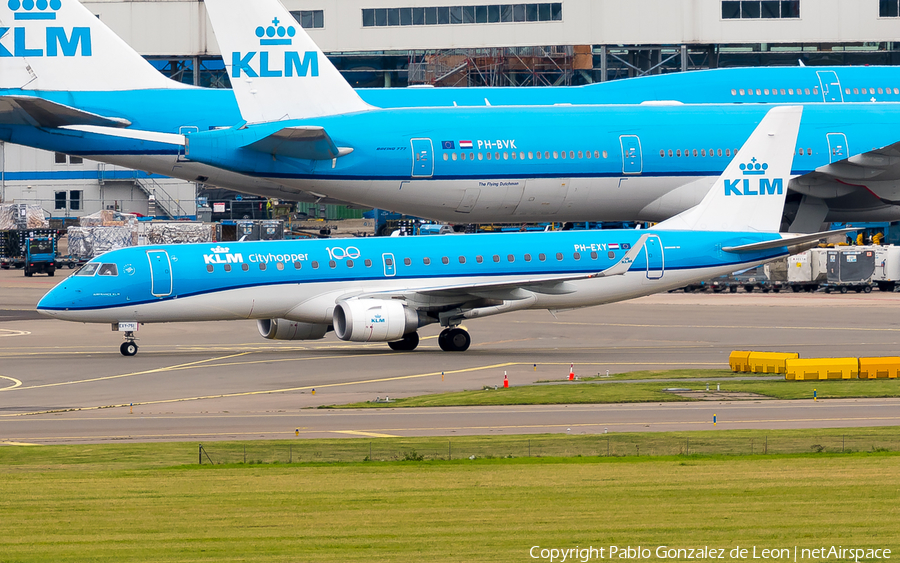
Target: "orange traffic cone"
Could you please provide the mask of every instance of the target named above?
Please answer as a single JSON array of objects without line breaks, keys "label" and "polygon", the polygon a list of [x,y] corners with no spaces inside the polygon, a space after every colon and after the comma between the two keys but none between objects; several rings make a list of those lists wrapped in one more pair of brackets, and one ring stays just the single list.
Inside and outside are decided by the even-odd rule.
[{"label": "orange traffic cone", "polygon": [[574,363],[570,365],[570,372],[568,378],[571,382],[572,381],[575,379],[574,368]]},{"label": "orange traffic cone", "polygon": [[509,387],[509,383],[508,379],[507,372],[504,372],[504,377],[503,386],[504,388],[508,388]]}]

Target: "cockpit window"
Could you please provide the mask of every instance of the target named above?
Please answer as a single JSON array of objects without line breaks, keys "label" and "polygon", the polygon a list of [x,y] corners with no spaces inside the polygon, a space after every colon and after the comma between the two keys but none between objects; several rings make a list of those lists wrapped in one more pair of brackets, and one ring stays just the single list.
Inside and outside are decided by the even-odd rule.
[{"label": "cockpit window", "polygon": [[91,262],[86,264],[80,269],[76,272],[75,276],[93,276],[102,265],[98,263]]},{"label": "cockpit window", "polygon": [[103,276],[118,276],[117,268],[116,264],[101,264],[98,275]]}]

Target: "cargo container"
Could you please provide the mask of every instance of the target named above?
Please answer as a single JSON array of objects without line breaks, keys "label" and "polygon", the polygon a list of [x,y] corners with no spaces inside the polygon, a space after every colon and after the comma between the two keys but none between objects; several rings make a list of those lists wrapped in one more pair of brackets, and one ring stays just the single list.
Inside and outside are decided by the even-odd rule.
[{"label": "cargo container", "polygon": [[873,246],[875,254],[875,266],[872,280],[881,291],[893,291],[900,280],[900,246],[892,246]]},{"label": "cargo container", "polygon": [[875,251],[870,247],[847,247],[842,249],[828,250],[827,257],[827,280],[826,291],[838,291],[845,294],[848,290],[871,292],[871,282],[875,269]]}]

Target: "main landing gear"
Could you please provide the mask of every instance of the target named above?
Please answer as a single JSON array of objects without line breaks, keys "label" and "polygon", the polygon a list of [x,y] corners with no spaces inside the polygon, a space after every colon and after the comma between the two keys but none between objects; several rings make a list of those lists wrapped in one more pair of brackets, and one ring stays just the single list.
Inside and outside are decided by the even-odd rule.
[{"label": "main landing gear", "polygon": [[127,330],[124,334],[126,340],[122,343],[120,347],[120,351],[122,355],[127,357],[131,357],[136,355],[138,351],[138,346],[136,343],[136,338],[133,332]]},{"label": "main landing gear", "polygon": [[401,340],[387,343],[392,350],[399,351],[412,351],[419,345],[419,336],[417,332],[413,332],[404,336]]},{"label": "main landing gear", "polygon": [[467,331],[461,328],[448,328],[442,331],[437,339],[440,347],[443,351],[454,352],[462,352],[467,350],[471,343],[471,339]]},{"label": "main landing gear", "polygon": [[[438,338],[439,347],[444,351],[455,352],[462,352],[467,350],[471,343],[471,339],[467,331],[461,328],[456,327],[444,329],[440,334]],[[388,344],[391,349],[397,351],[413,351],[418,345],[420,340],[417,331],[404,336],[401,340],[390,342]],[[125,343],[123,346],[123,354],[127,355],[124,350]]]}]

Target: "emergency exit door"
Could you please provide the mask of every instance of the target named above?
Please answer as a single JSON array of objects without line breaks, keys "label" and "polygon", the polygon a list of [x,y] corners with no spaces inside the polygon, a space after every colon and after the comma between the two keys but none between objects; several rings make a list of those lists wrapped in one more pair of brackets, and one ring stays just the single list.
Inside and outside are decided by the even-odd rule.
[{"label": "emergency exit door", "polygon": [[642,156],[641,145],[639,137],[635,135],[621,135],[620,142],[622,151],[623,165],[623,174],[640,174],[642,171]]},{"label": "emergency exit door", "polygon": [[432,177],[434,169],[433,146],[431,139],[411,139],[412,151],[412,177]]},{"label": "emergency exit door", "polygon": [[147,254],[150,265],[151,277],[151,294],[156,297],[162,297],[171,295],[173,285],[171,263],[168,252],[159,250],[161,251],[148,251]]},{"label": "emergency exit door", "polygon": [[843,93],[841,89],[841,84],[835,71],[817,71],[823,95],[823,101],[831,103],[839,102],[843,102]]}]

